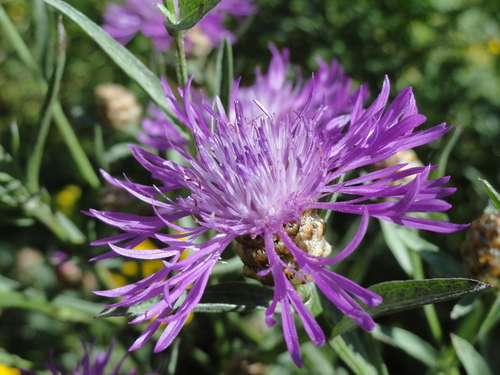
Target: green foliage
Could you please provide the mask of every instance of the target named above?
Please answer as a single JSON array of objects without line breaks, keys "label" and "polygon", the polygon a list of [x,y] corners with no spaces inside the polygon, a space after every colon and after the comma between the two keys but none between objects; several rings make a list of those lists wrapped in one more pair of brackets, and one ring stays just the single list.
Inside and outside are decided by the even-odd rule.
[{"label": "green foliage", "polygon": [[[373,317],[378,317],[384,315],[451,299],[460,297],[466,294],[476,292],[489,287],[489,285],[472,279],[450,279],[413,280],[415,281],[391,281],[371,286],[369,289],[375,292],[383,298],[383,303],[366,311]],[[344,316],[340,322],[335,325],[332,336],[340,335],[357,326],[351,318]],[[334,307],[327,301],[323,301],[331,308]]]},{"label": "green foliage", "polygon": [[[104,303],[114,303],[92,295],[89,291],[120,287],[123,277],[139,277],[126,272],[131,263],[115,260],[95,268],[86,261],[97,253],[86,244],[110,230],[78,213],[101,204],[97,168],[105,163],[113,175],[125,171],[131,179],[147,179],[143,171],[135,169],[125,145],[136,140],[133,134],[104,128],[97,117],[93,92],[97,84],[111,82],[124,84],[133,90],[143,106],[153,101],[175,122],[167,107],[159,75],[175,80],[174,58],[153,53],[149,41],[139,35],[125,48],[100,29],[105,2],[66,2],[61,0],[5,1],[0,7],[0,23],[6,38],[0,38],[0,81],[3,91],[0,100],[0,224],[2,231],[0,250],[0,296],[0,348],[0,363],[42,370],[53,346],[57,360],[69,369],[80,356],[79,340],[99,336],[99,346],[107,346],[114,335],[118,340],[118,358],[122,355],[145,326],[127,325],[128,317],[138,316],[152,301],[126,308],[102,308]],[[384,304],[367,311],[380,323],[371,334],[362,333],[349,318],[345,318],[309,284],[296,288],[327,335],[328,344],[317,349],[299,327],[304,370],[297,370],[288,356],[280,327],[266,328],[262,314],[272,299],[272,289],[243,281],[239,260],[229,255],[218,267],[193,317],[169,351],[153,355],[151,342],[125,361],[127,370],[139,366],[139,374],[159,368],[171,373],[235,373],[250,364],[268,374],[388,374],[451,374],[500,373],[500,362],[492,348],[499,348],[500,299],[495,287],[477,294],[488,285],[464,278],[459,251],[464,233],[445,236],[424,233],[384,223],[371,225],[358,251],[334,269],[382,295]],[[443,139],[416,150],[424,164],[439,161],[438,176],[451,175],[458,192],[451,197],[453,222],[471,222],[481,213],[489,198],[500,209],[497,141],[500,135],[500,17],[496,0],[460,1],[435,0],[398,2],[391,1],[261,0],[259,12],[250,23],[234,24],[239,42],[232,46],[227,40],[206,57],[190,57],[183,73],[196,71],[195,84],[209,87],[227,107],[232,79],[241,75],[243,84],[251,82],[256,65],[266,71],[270,57],[268,42],[290,49],[292,61],[302,66],[304,79],[316,68],[316,58],[337,59],[357,82],[366,82],[374,94],[387,73],[394,93],[411,84],[420,110],[429,117],[425,127],[444,121],[461,126]],[[179,2],[180,15],[174,14],[171,0],[165,3],[172,33],[180,36],[195,24],[219,1],[192,0]],[[328,218],[328,240],[339,249],[358,224],[332,216]],[[66,185],[78,186],[82,195],[64,213],[59,202]],[[63,48],[57,48],[56,19],[60,11],[68,36],[66,63],[62,59]],[[21,255],[25,247],[34,248],[41,259],[24,259]],[[69,254],[70,259],[60,264],[52,260],[59,250]],[[131,203],[122,209],[131,213],[144,208]],[[442,302],[468,294],[453,307],[453,302]],[[62,266],[72,266],[69,277]]]},{"label": "green foliage", "polygon": [[500,195],[487,180],[479,179],[484,186],[485,189],[488,195],[493,203],[497,209],[498,210],[500,210]]},{"label": "green foliage", "polygon": [[168,29],[181,30],[186,30],[191,28],[197,24],[204,16],[218,4],[222,0],[182,0],[178,1],[179,16],[175,15],[174,0],[166,0],[167,5],[166,7],[160,4],[156,5],[160,9],[170,23],[166,25]]},{"label": "green foliage", "polygon": [[467,340],[465,340],[453,334],[451,336],[452,342],[457,354],[465,369],[468,375],[482,374],[487,375],[493,375],[484,359],[482,357]]}]

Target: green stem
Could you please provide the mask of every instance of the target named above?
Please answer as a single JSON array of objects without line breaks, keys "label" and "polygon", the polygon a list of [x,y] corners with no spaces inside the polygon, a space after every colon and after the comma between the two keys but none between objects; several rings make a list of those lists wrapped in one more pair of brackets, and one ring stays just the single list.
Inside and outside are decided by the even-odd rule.
[{"label": "green stem", "polygon": [[[429,304],[424,306],[423,307],[424,312],[434,339],[438,345],[442,345],[443,341],[443,335],[442,330],[435,308],[433,304]],[[425,279],[422,261],[419,255],[413,251],[409,250],[410,256],[414,273],[413,277],[416,280],[420,280]]]},{"label": "green stem", "polygon": [[[89,185],[97,189],[100,185],[99,179],[78,140],[70,124],[63,111],[59,101],[55,99],[52,108],[54,120],[80,172]],[[7,36],[10,40],[12,45],[15,49],[21,60],[29,67],[43,92],[47,92],[48,88],[48,84],[45,80],[36,62],[27,46],[14,25],[0,3],[0,23],[4,29]]]},{"label": "green stem", "polygon": [[188,78],[186,58],[184,46],[184,37],[185,31],[181,30],[171,29],[170,31],[172,38],[174,46],[176,59],[176,68],[178,85],[182,88],[187,84]]},{"label": "green stem", "polygon": [[42,157],[52,118],[52,108],[56,100],[65,64],[66,50],[66,34],[60,17],[58,24],[58,42],[57,57],[55,66],[48,89],[46,97],[42,107],[41,114],[38,127],[39,131],[33,151],[28,161],[27,169],[26,184],[28,189],[31,193],[35,193],[40,190],[39,183],[39,176]]}]

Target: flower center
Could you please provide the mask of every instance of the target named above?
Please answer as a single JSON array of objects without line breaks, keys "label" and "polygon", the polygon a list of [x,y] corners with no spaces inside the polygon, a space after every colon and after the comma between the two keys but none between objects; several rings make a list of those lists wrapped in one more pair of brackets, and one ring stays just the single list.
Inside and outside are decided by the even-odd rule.
[{"label": "flower center", "polygon": [[[319,257],[328,257],[332,249],[330,244],[325,240],[324,235],[326,228],[326,224],[317,214],[314,210],[305,210],[300,219],[300,224],[294,221],[284,226],[285,230],[296,246],[306,253]],[[273,286],[274,282],[271,272],[264,276],[258,276],[257,273],[269,267],[269,260],[267,254],[263,237],[259,236],[253,237],[249,234],[236,237],[237,244],[235,250],[244,263],[243,272],[244,276],[258,280],[263,284]],[[306,280],[311,281],[309,276],[302,273],[293,254],[282,241],[282,239],[275,235],[274,246],[274,250],[281,260],[290,268],[300,273]],[[287,268],[283,268],[283,271],[292,284],[302,284],[305,282],[296,273]]]}]

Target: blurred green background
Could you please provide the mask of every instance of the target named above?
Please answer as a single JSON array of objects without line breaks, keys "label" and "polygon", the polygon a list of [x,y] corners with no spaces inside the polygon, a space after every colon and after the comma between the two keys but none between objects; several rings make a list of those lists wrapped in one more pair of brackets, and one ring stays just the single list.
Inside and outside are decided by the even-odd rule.
[{"label": "blurred green background", "polygon": [[[289,49],[292,63],[300,65],[305,79],[317,68],[315,58],[320,55],[326,62],[336,58],[356,83],[367,83],[374,99],[386,74],[390,79],[393,96],[408,85],[413,87],[420,113],[427,116],[426,128],[446,121],[455,128],[441,139],[415,150],[423,163],[438,164],[446,146],[456,132],[461,132],[451,150],[445,173],[452,176],[449,186],[457,187],[457,192],[447,199],[454,206],[448,213],[451,222],[468,223],[476,219],[487,205],[487,196],[477,177],[484,178],[498,188],[500,181],[500,65],[500,16],[498,0],[413,0],[409,1],[315,0],[259,0],[259,11],[251,21],[239,26],[239,39],[233,50],[236,76],[243,76],[243,83],[251,83],[256,65],[266,71],[270,58],[269,43]],[[118,352],[123,353],[137,334],[137,329],[124,324],[125,320],[91,320],[93,309],[104,301],[90,294],[91,287],[109,285],[109,269],[120,269],[120,262],[100,270],[86,260],[102,251],[89,247],[88,242],[110,231],[83,215],[80,211],[98,207],[103,193],[87,185],[74,166],[59,132],[52,125],[42,161],[40,183],[47,191],[53,210],[64,211],[86,238],[81,244],[62,242],[40,223],[26,216],[21,209],[4,204],[0,208],[0,273],[16,283],[16,290],[32,288],[49,303],[60,294],[90,301],[89,314],[79,319],[70,308],[69,317],[36,309],[0,308],[0,347],[32,362],[36,368],[43,368],[50,346],[60,353],[79,350],[79,340],[99,335],[100,345],[113,336],[119,337]],[[127,153],[124,143],[136,142],[132,133],[100,127],[94,92],[97,85],[112,82],[127,86],[145,107],[149,99],[74,22],[64,18],[68,39],[67,60],[59,96],[64,110],[94,168],[106,167],[115,175],[126,171],[129,176],[145,179],[146,175]],[[225,316],[199,315],[183,330],[178,373],[185,369],[201,374],[228,373],[233,358],[257,351],[259,360],[279,363],[280,359],[272,359],[285,348],[278,343],[270,349],[256,349],[258,340],[249,339],[252,324],[256,324],[257,337],[266,337],[262,319],[230,313]],[[30,70],[26,67],[2,29],[0,40],[0,143],[11,152],[11,124],[18,123],[20,146],[16,161],[21,168],[31,152],[44,95]],[[53,49],[56,15],[40,1],[2,0],[2,5],[31,51],[46,77],[50,76],[54,58]],[[365,244],[361,254],[371,253],[374,266],[362,268],[358,276],[364,285],[406,277],[380,238],[378,225],[372,225],[370,234],[375,240]],[[97,280],[87,288],[82,281],[69,287],[64,286],[50,257],[57,251],[68,253],[79,271],[97,273]],[[162,59],[152,51],[150,41],[139,34],[126,46],[155,72],[174,76],[172,65],[162,66]],[[423,374],[425,367],[407,355],[401,356],[398,350],[385,346],[382,352],[390,373]],[[379,319],[384,324],[405,327],[431,341],[420,309]],[[422,234],[424,238],[437,245],[458,263],[462,262],[460,248],[466,233],[460,232],[452,235]],[[169,351],[151,358],[151,344],[131,355],[142,371],[168,362]],[[97,0],[83,1],[67,1],[95,22],[101,24],[106,1]],[[449,319],[453,302],[436,306],[445,331],[454,329],[457,323]],[[190,64],[193,71],[200,71],[213,64],[214,53]],[[333,218],[332,237],[340,238],[349,225]],[[75,356],[61,354],[59,360],[70,364]],[[426,276],[444,276],[427,267]],[[356,262],[355,258],[345,263],[345,272]],[[272,339],[279,342],[279,330],[274,329]],[[488,350],[500,350],[498,339]],[[423,321],[422,326],[411,326],[416,320]],[[193,342],[195,335],[202,341]]]}]

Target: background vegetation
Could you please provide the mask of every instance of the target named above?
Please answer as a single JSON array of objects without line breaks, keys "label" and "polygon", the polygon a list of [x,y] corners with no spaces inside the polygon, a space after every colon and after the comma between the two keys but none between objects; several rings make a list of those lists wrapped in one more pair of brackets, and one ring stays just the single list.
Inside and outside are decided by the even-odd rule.
[{"label": "background vegetation", "polygon": [[[449,212],[450,222],[469,223],[481,215],[489,200],[478,176],[496,186],[500,184],[500,44],[500,14],[497,0],[413,0],[409,1],[373,0],[259,0],[259,12],[245,24],[235,25],[240,37],[234,48],[235,76],[243,76],[243,83],[251,83],[256,65],[266,71],[270,58],[268,43],[290,49],[291,61],[301,66],[304,78],[317,68],[316,56],[328,61],[336,58],[356,83],[368,83],[373,98],[380,89],[385,74],[390,77],[393,95],[412,85],[420,112],[428,117],[427,127],[446,121],[455,128],[442,139],[415,150],[423,164],[446,162],[446,175],[452,175],[449,185],[459,188],[448,200],[454,206]],[[139,277],[155,264],[133,264],[118,260],[101,265],[86,262],[103,250],[87,245],[111,230],[80,212],[103,206],[104,188],[89,185],[69,155],[66,140],[54,123],[48,134],[40,171],[41,200],[55,213],[62,212],[74,225],[63,220],[64,229],[76,232],[72,240],[59,238],[32,212],[22,190],[0,190],[0,348],[0,363],[42,370],[52,347],[57,362],[69,367],[82,355],[80,340],[90,341],[97,336],[97,346],[107,346],[113,336],[117,339],[116,357],[117,361],[138,334],[140,327],[126,325],[126,318],[92,319],[106,301],[93,295],[90,290],[103,289]],[[310,342],[303,345],[304,370],[295,369],[286,351],[279,326],[268,330],[259,311],[255,313],[196,314],[183,330],[177,345],[165,352],[153,355],[151,343],[131,354],[125,366],[139,366],[141,375],[154,368],[172,369],[172,358],[177,359],[176,373],[225,374],[289,373],[332,374],[362,373],[336,345],[316,349]],[[459,303],[453,301],[436,305],[438,334],[427,310],[417,309],[376,319],[382,326],[371,336],[356,331],[354,341],[369,341],[381,354],[354,352],[383,365],[373,367],[373,373],[409,374],[438,373],[473,373],[460,365],[460,345],[480,363],[486,363],[492,373],[500,373],[500,351],[497,292],[489,290]],[[100,168],[147,182],[147,176],[129,154],[125,143],[137,143],[133,130],[120,131],[103,126],[96,109],[95,86],[105,83],[119,83],[131,89],[145,109],[149,99],[73,21],[63,18],[68,38],[66,63],[58,97],[69,121],[95,172]],[[7,36],[6,29],[0,29],[0,144],[0,186],[7,186],[6,175],[22,177],[38,134],[39,118],[45,95],[35,74]],[[368,238],[351,258],[336,270],[367,286],[383,281],[424,277],[463,277],[461,249],[466,232],[447,235],[420,233],[420,238],[439,249],[437,258],[417,252],[409,246],[403,258],[415,260],[407,266],[387,244],[388,232],[372,221]],[[2,7],[31,52],[43,76],[50,77],[56,57],[54,52],[56,13],[38,0],[2,0]],[[126,47],[156,73],[176,76],[169,61],[153,52],[149,40],[139,35]],[[69,3],[100,25],[106,4],[105,0],[75,1]],[[339,244],[354,223],[333,216],[329,224],[329,237]],[[196,74],[212,68],[216,51],[206,57],[190,60],[189,69]],[[230,262],[233,272],[216,273],[211,281],[242,280],[239,263]],[[488,316],[489,328],[479,325]],[[70,257],[60,262],[59,251]]]}]

